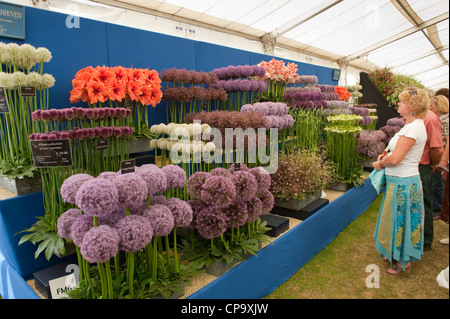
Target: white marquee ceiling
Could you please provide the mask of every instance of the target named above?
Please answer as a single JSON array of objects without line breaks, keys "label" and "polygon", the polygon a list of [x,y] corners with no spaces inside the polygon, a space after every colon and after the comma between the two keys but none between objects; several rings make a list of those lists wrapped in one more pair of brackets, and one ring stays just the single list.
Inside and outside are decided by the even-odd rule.
[{"label": "white marquee ceiling", "polygon": [[319,1],[301,0],[130,0],[93,0],[91,1],[139,11],[205,27],[209,27],[253,40],[267,41],[267,54],[273,46],[300,52],[336,62],[343,68],[347,63],[351,66],[365,70],[375,67],[392,67],[394,71],[402,74],[413,75],[427,87],[434,90],[443,87],[449,87],[448,71],[449,39],[449,5],[447,0],[323,0]]}]

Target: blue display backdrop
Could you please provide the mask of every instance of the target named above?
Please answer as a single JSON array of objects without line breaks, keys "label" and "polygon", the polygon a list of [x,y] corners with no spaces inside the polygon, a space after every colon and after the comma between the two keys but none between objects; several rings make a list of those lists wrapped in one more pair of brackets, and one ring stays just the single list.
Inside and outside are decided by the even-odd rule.
[{"label": "blue display backdrop", "polygon": [[[76,72],[87,66],[118,66],[154,69],[159,72],[166,68],[184,68],[189,70],[210,71],[215,68],[233,65],[256,64],[264,60],[268,61],[274,57],[266,55],[198,41],[191,40],[123,26],[83,18],[73,17],[63,14],[30,7],[26,7],[26,41],[4,38],[2,42],[15,42],[19,44],[28,43],[36,47],[47,47],[52,53],[53,59],[44,67],[44,72],[51,74],[56,78],[55,86],[50,89],[50,108],[62,108],[72,106],[88,106],[82,103],[72,105],[69,100],[72,81]],[[298,74],[303,75],[317,75],[320,84],[328,84],[337,85],[337,81],[332,80],[332,68],[323,67],[290,60],[282,60],[298,64]],[[149,113],[150,124],[158,124],[166,121],[166,110],[164,100],[155,109],[150,108]]]}]

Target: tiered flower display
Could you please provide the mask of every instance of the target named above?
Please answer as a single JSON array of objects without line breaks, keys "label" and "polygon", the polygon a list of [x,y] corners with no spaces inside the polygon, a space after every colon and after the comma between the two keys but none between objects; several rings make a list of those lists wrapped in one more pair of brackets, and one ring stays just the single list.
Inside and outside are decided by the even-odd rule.
[{"label": "tiered flower display", "polygon": [[159,75],[157,71],[153,70],[137,68],[126,68],[119,66],[114,67],[98,66],[94,68],[89,66],[76,73],[72,83],[73,88],[70,93],[70,100],[72,103],[85,102],[89,104],[89,107],[123,107],[130,108],[132,112],[131,118],[134,122],[131,123],[137,135],[145,134],[149,126],[147,107],[150,105],[154,108],[161,101],[162,95]]},{"label": "tiered flower display", "polygon": [[47,48],[36,48],[28,44],[19,45],[14,43],[6,44],[0,41],[0,86],[4,93],[7,108],[0,108],[0,173],[12,179],[36,176],[37,170],[33,165],[31,149],[27,139],[32,130],[31,113],[39,109],[45,110],[49,108],[48,92],[55,82],[54,76],[43,72],[44,64],[50,61],[53,55]]}]

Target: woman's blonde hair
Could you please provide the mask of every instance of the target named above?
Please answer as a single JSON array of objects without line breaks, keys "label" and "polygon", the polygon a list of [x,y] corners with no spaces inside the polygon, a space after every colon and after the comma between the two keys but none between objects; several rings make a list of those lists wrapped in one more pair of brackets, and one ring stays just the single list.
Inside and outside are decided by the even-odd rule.
[{"label": "woman's blonde hair", "polygon": [[415,117],[422,119],[425,118],[426,114],[429,109],[430,104],[430,100],[428,92],[422,89],[407,87],[403,92],[399,94],[399,97],[402,102],[406,104],[413,113]]},{"label": "woman's blonde hair", "polygon": [[432,102],[437,108],[441,114],[444,114],[449,113],[449,102],[447,98],[443,95],[438,95],[432,98]]}]

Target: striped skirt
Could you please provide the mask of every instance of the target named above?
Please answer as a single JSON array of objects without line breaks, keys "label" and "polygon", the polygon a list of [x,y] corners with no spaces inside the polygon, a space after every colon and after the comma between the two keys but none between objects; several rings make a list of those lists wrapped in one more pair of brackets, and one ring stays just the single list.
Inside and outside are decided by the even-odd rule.
[{"label": "striped skirt", "polygon": [[384,194],[374,234],[375,242],[375,246],[382,256],[387,257],[392,264],[394,259],[401,263],[404,267],[408,262],[413,261],[420,260],[423,253],[423,235],[424,211],[423,194],[420,175],[409,177],[398,177],[386,175],[386,190]]}]

